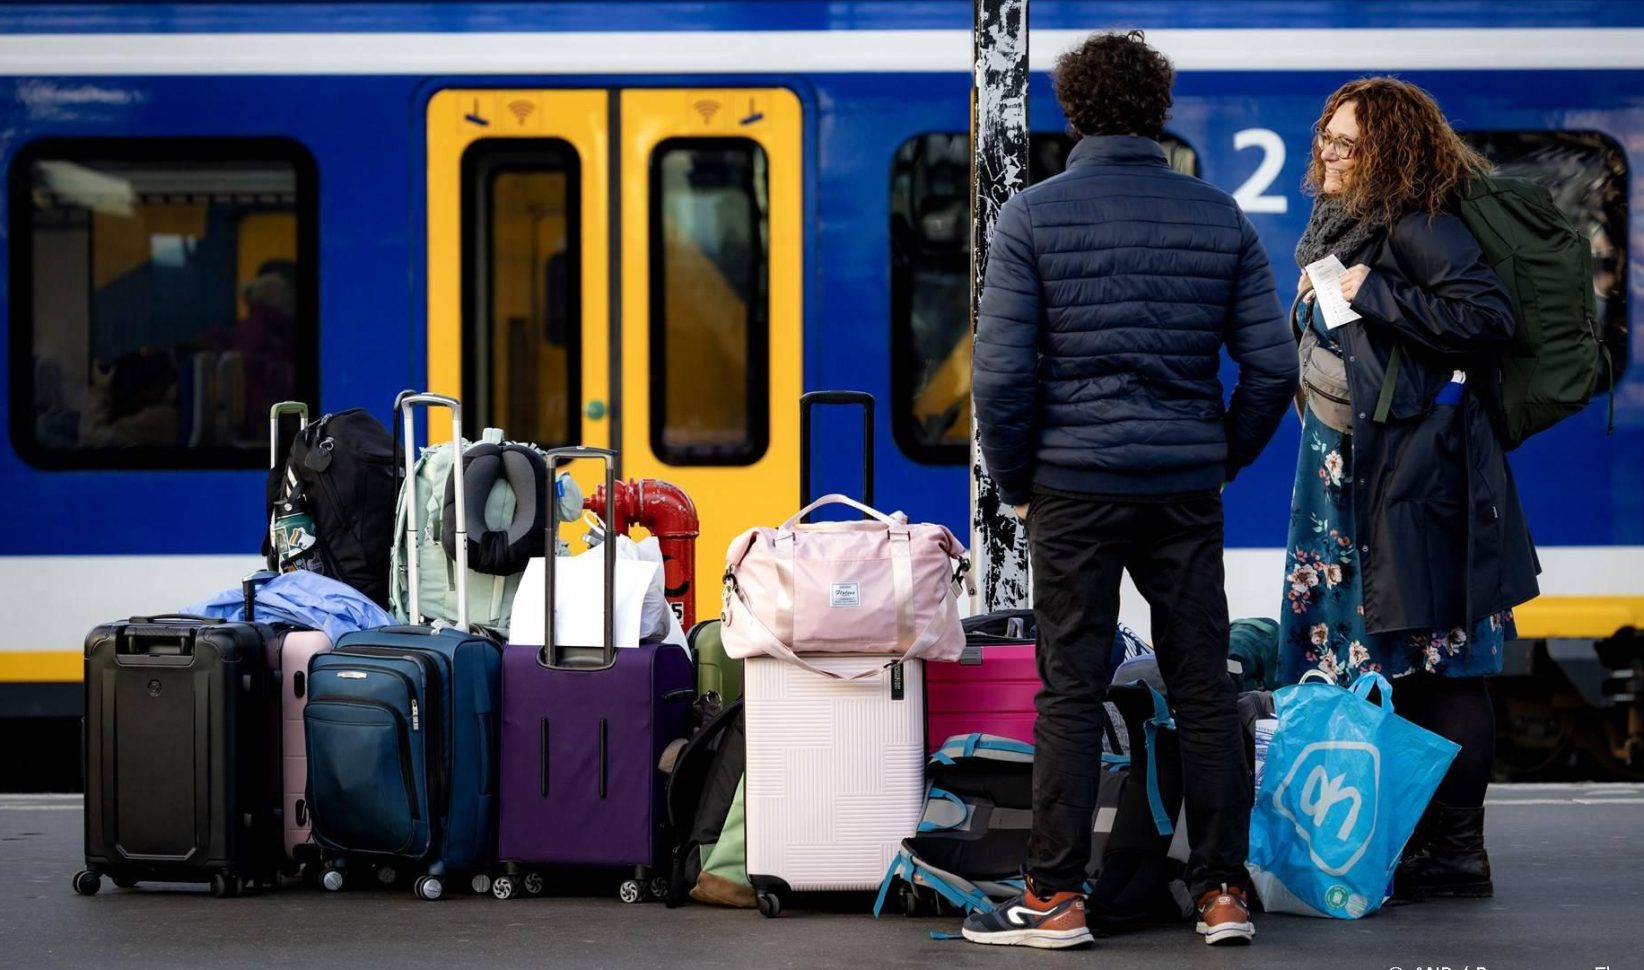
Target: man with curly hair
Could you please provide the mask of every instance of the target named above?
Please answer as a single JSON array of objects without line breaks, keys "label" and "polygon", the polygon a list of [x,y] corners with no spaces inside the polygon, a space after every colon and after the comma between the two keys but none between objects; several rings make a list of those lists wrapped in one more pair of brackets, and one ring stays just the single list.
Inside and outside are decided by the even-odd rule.
[{"label": "man with curly hair", "polygon": [[[1187,875],[1206,942],[1248,942],[1252,936],[1245,867],[1252,793],[1227,659],[1229,648],[1220,488],[1257,457],[1278,426],[1297,386],[1297,358],[1266,256],[1253,228],[1227,193],[1170,167],[1159,142],[1172,100],[1173,67],[1135,32],[1097,34],[1059,60],[1052,80],[1077,142],[1065,172],[1019,193],[1002,208],[991,244],[974,355],[975,406],[987,468],[1029,532],[1039,639],[1034,812],[1023,896],[966,920],[962,935],[974,941],[1056,948],[1090,943],[1084,892],[1101,761],[1107,645],[1115,635],[1122,573],[1127,570],[1152,608],[1158,662],[1177,724],[1191,852]],[[1239,381],[1225,405],[1218,371],[1224,345],[1239,368]],[[1089,903],[1093,922],[1104,914],[1101,882]]]}]

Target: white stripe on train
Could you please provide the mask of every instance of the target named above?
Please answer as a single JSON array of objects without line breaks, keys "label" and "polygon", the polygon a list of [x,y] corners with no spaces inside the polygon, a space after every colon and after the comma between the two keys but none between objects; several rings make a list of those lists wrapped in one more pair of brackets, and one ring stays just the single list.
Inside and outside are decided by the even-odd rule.
[{"label": "white stripe on train", "polygon": [[[0,651],[80,650],[87,631],[113,618],[174,610],[237,584],[238,579],[263,565],[256,556],[0,556],[0,588],[14,607],[0,626]],[[1644,546],[1550,547],[1538,549],[1543,567],[1541,586],[1545,594],[1569,596],[1644,596]],[[1282,603],[1285,551],[1280,548],[1229,549],[1226,556],[1227,590],[1231,616],[1277,616]],[[1127,579],[1122,597],[1121,620],[1146,638],[1150,635],[1151,621],[1146,603]]]},{"label": "white stripe on train", "polygon": [[[675,31],[593,32],[20,34],[0,37],[0,77],[213,75],[511,75],[969,72],[972,54],[969,30],[839,30],[835,31]],[[1365,71],[1454,70],[1607,70],[1644,68],[1644,28],[1505,28],[1309,29],[1157,29],[1148,37],[1184,71],[1320,71],[1335,75]],[[1032,33],[1029,56],[1032,70],[1047,70],[1059,54],[1084,39],[1085,30],[1039,30]]]}]

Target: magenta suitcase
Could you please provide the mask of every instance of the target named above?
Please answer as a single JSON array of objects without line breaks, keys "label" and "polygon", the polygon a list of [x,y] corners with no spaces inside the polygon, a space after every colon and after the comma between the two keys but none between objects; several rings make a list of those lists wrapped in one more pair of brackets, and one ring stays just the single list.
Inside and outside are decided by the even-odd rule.
[{"label": "magenta suitcase", "polygon": [[1035,696],[1040,687],[1035,658],[1035,646],[1032,642],[980,644],[971,641],[960,663],[926,663],[927,736],[933,749],[955,735],[984,733],[1033,743],[1036,717]]}]

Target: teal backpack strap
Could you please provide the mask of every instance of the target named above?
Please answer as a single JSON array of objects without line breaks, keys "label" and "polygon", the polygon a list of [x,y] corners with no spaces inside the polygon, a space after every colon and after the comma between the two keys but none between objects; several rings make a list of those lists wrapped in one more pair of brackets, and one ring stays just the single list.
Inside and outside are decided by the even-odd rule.
[{"label": "teal backpack strap", "polygon": [[893,859],[880,885],[872,911],[875,918],[879,918],[891,887],[899,875],[911,883],[913,872],[913,864],[910,853],[905,849],[901,849]]},{"label": "teal backpack strap", "polygon": [[960,822],[950,825],[940,825],[923,819],[919,822],[917,832],[922,833],[950,830],[956,828],[970,820],[971,810],[961,798],[954,793],[932,786],[927,791],[927,802],[934,800],[947,802],[957,807],[960,813]]},{"label": "teal backpack strap", "polygon": [[1402,344],[1395,343],[1391,352],[1373,416],[1375,423],[1384,425],[1389,415],[1402,358]]},{"label": "teal backpack strap", "polygon": [[1164,697],[1149,684],[1148,689],[1154,705],[1154,716],[1144,723],[1148,756],[1148,778],[1146,787],[1149,806],[1159,835],[1171,835],[1174,831],[1173,823],[1163,806],[1162,796],[1159,789],[1156,753],[1157,729],[1174,730],[1176,726],[1170,714]]}]

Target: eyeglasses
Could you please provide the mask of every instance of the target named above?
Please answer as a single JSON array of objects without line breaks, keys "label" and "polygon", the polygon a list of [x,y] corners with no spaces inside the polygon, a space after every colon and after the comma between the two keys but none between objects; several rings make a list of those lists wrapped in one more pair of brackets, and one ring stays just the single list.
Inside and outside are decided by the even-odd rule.
[{"label": "eyeglasses", "polygon": [[1327,131],[1319,128],[1316,132],[1316,143],[1321,153],[1328,151],[1333,151],[1340,160],[1350,160],[1356,148],[1356,142],[1352,139],[1345,137],[1334,137]]}]

